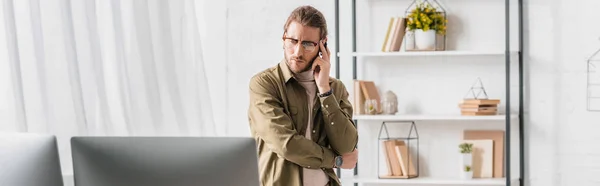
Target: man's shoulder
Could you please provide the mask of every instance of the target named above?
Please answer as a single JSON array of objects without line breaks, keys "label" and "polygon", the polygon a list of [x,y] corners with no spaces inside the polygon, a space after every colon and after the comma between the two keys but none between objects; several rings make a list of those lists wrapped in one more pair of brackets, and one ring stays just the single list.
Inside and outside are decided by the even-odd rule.
[{"label": "man's shoulder", "polygon": [[276,65],[271,67],[270,67],[259,72],[253,75],[250,80],[250,84],[261,84],[267,82],[273,82],[277,80],[279,75],[278,70],[278,66]]}]

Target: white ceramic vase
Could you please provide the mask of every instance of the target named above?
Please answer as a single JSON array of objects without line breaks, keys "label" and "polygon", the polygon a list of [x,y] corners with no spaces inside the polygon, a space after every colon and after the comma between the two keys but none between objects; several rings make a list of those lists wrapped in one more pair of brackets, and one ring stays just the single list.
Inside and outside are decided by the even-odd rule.
[{"label": "white ceramic vase", "polygon": [[[460,169],[462,179],[472,179],[473,177],[472,157],[472,153],[465,153],[463,154],[462,155],[462,159]],[[466,171],[466,166],[470,166],[470,171]]]},{"label": "white ceramic vase", "polygon": [[436,34],[435,30],[432,30],[424,31],[421,29],[417,29],[414,34],[415,36],[415,45],[416,49],[421,50],[435,50],[435,46],[436,42],[435,43],[436,38]]},{"label": "white ceramic vase", "polygon": [[467,172],[468,171],[464,171],[463,169],[462,175],[462,179],[467,180],[473,179],[473,172],[472,170]]}]

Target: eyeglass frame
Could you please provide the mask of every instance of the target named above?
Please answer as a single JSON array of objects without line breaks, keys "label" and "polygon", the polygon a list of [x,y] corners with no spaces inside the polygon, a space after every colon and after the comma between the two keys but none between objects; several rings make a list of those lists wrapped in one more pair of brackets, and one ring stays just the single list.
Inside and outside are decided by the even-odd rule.
[{"label": "eyeglass frame", "polygon": [[[312,52],[318,47],[319,43],[311,41],[301,41],[302,46],[305,51]],[[283,39],[285,43],[287,38],[288,39],[297,42],[293,45],[296,46],[299,40],[294,38],[288,37],[285,36],[285,33],[283,37],[282,35],[282,39]],[[311,50],[306,49],[306,45],[305,47],[304,43],[308,43],[313,44],[315,48]]]}]

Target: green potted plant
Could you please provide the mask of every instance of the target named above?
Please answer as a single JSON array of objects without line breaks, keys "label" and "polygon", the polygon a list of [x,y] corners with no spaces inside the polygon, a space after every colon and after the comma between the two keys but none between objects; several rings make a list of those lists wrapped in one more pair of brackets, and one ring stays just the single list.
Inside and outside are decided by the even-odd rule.
[{"label": "green potted plant", "polygon": [[473,174],[472,167],[469,165],[465,165],[464,168],[463,172],[462,176],[463,174],[463,179],[471,179],[473,178]]},{"label": "green potted plant", "polygon": [[473,144],[464,142],[459,145],[461,156],[462,154],[461,170],[463,179],[472,179],[473,175],[472,168],[472,160]]},{"label": "green potted plant", "polygon": [[438,34],[444,36],[446,33],[446,28],[447,20],[444,12],[440,12],[437,8],[432,6],[430,3],[418,2],[415,6],[415,8],[409,11],[407,17],[407,22],[406,22],[409,32],[414,32],[415,48],[417,50],[436,50],[436,35]]}]

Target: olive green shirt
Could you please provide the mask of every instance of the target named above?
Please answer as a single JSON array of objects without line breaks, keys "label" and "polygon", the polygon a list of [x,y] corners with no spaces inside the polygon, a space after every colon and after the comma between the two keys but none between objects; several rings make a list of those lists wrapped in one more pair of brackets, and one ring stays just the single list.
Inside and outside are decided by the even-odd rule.
[{"label": "olive green shirt", "polygon": [[[256,140],[261,184],[265,186],[302,186],[302,168],[315,169],[322,169],[330,179],[330,185],[341,185],[340,181],[333,170],[336,156],[354,151],[358,140],[358,134],[352,119],[353,108],[348,99],[348,92],[342,82],[334,78],[329,77],[329,84],[333,91],[331,95],[314,100],[313,109],[313,120],[314,126],[312,131],[306,131],[306,126],[308,122],[308,97],[303,87],[296,80],[283,59],[279,64],[261,72],[251,78],[249,88],[249,122],[252,135]],[[311,140],[304,137],[307,132],[311,133]]]}]

